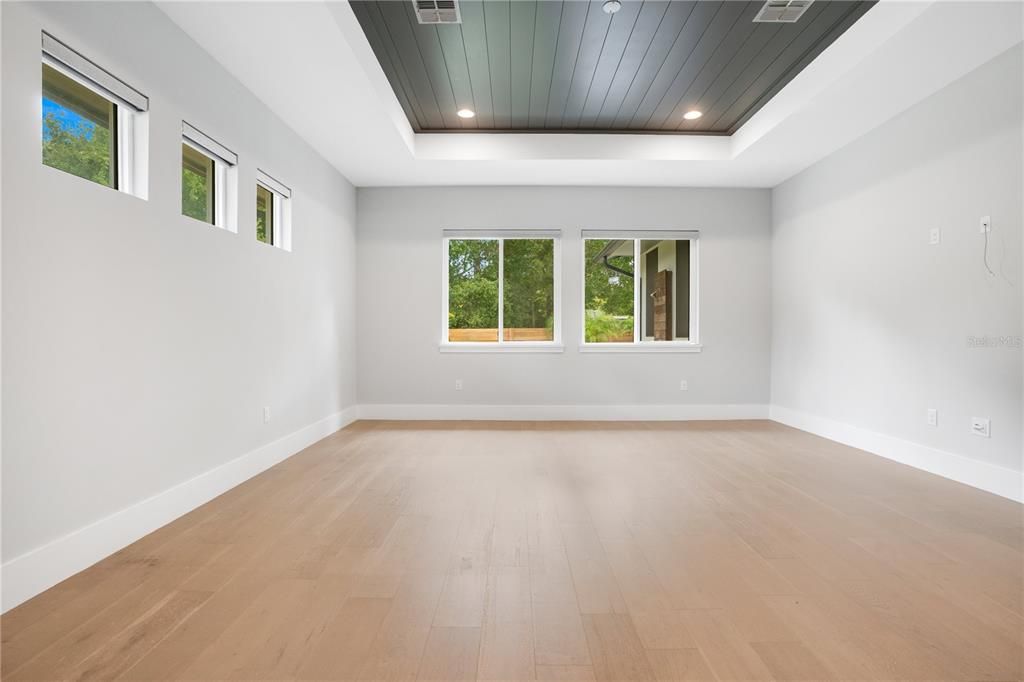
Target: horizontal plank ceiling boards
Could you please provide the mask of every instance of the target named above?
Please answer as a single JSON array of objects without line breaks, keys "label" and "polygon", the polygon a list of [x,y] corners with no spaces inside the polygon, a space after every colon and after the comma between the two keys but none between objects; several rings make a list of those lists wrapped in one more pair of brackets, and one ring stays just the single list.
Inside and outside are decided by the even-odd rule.
[{"label": "horizontal plank ceiling boards", "polygon": [[[419,24],[412,3],[406,0],[352,0],[353,10],[415,132],[489,131],[512,132],[610,132],[732,134],[874,4],[874,0],[815,0],[796,23],[754,23],[764,0],[622,0],[620,11],[609,15],[602,10],[603,0],[459,0],[461,24]],[[696,109],[704,115],[688,121],[683,114]],[[474,118],[458,117],[460,108],[474,111]]]}]

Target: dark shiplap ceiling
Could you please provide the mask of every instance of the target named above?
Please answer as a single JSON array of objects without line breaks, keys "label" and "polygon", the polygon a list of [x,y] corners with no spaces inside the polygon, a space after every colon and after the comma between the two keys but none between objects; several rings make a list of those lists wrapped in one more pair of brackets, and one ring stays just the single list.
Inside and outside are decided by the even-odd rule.
[{"label": "dark shiplap ceiling", "polygon": [[[612,16],[602,11],[603,0],[461,0],[461,25],[420,25],[409,0],[352,0],[351,5],[414,130],[420,132],[465,130],[732,133],[872,6],[874,2],[815,0],[796,24],[752,22],[765,2],[623,0],[621,10]],[[461,119],[455,114],[461,107],[476,111],[475,119]],[[695,109],[704,113],[695,121],[684,120],[683,113]]]}]

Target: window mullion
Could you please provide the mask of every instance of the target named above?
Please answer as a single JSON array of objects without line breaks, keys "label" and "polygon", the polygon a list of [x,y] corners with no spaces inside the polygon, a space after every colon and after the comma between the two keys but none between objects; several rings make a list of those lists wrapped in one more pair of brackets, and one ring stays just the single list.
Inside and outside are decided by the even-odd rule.
[{"label": "window mullion", "polygon": [[213,201],[214,205],[213,218],[215,226],[223,228],[227,228],[226,199],[226,168],[221,162],[214,160],[213,167]]},{"label": "window mullion", "polygon": [[642,339],[640,331],[642,306],[643,302],[642,297],[642,291],[640,271],[640,258],[641,240],[633,239],[634,251],[633,275],[634,293],[634,318],[633,343],[639,343]]},{"label": "window mullion", "polygon": [[270,212],[272,219],[269,221],[270,225],[268,236],[268,242],[270,245],[277,246],[277,235],[279,212],[279,207],[280,201],[278,195],[274,192],[270,192],[271,211]]},{"label": "window mullion", "polygon": [[504,286],[504,239],[498,239],[498,343],[504,343],[504,308],[503,304]]}]

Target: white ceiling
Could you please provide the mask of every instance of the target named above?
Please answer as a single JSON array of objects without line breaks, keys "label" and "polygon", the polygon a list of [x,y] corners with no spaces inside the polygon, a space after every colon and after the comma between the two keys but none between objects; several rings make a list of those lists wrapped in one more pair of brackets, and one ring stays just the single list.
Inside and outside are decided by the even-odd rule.
[{"label": "white ceiling", "polygon": [[773,187],[1022,41],[1022,2],[914,2],[882,0],[732,136],[448,133],[414,134],[348,3],[342,0],[308,2],[158,2],[165,13],[357,186],[434,185],[601,185]]}]

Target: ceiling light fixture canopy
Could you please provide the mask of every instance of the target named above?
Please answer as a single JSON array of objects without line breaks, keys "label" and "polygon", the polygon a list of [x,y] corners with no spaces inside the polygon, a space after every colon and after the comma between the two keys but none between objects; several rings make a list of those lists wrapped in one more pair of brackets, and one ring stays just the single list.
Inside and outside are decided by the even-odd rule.
[{"label": "ceiling light fixture canopy", "polygon": [[703,114],[700,110],[690,110],[685,113],[683,117],[687,120],[695,120],[701,117]]},{"label": "ceiling light fixture canopy", "polygon": [[607,14],[614,14],[618,12],[621,8],[622,4],[619,0],[607,0],[602,6],[602,10]]},{"label": "ceiling light fixture canopy", "polygon": [[466,119],[470,119],[475,117],[475,113],[473,110],[466,108],[462,108],[457,111],[457,115],[461,118]]}]

